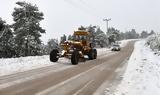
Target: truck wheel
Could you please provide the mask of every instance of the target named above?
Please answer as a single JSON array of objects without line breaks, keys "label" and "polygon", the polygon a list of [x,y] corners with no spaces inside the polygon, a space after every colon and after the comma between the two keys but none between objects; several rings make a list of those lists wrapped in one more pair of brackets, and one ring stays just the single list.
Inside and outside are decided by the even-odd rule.
[{"label": "truck wheel", "polygon": [[58,59],[58,55],[59,51],[57,49],[53,49],[50,54],[50,61],[53,62],[57,62],[59,58]]},{"label": "truck wheel", "polygon": [[73,65],[77,65],[79,60],[79,54],[77,50],[74,50],[71,56],[71,62]]},{"label": "truck wheel", "polygon": [[97,57],[97,51],[98,50],[94,49],[94,59],[98,58]]},{"label": "truck wheel", "polygon": [[88,55],[89,59],[89,60],[93,60],[94,58],[94,51],[95,50],[91,49]]}]

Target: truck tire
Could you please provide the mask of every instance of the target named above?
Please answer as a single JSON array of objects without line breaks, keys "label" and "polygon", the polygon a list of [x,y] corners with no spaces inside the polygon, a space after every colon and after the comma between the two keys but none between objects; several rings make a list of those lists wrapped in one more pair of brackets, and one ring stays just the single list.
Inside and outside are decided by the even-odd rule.
[{"label": "truck tire", "polygon": [[73,65],[77,65],[79,61],[79,54],[77,50],[74,50],[71,56],[71,62]]},{"label": "truck tire", "polygon": [[53,49],[50,54],[50,61],[53,62],[57,62],[59,58],[58,59],[58,55],[59,51],[57,49]]},{"label": "truck tire", "polygon": [[93,60],[94,58],[94,50],[92,49],[89,51],[88,58],[89,56],[89,60]]},{"label": "truck tire", "polygon": [[97,57],[97,50],[96,49],[92,50],[94,51],[94,59],[98,58]]}]

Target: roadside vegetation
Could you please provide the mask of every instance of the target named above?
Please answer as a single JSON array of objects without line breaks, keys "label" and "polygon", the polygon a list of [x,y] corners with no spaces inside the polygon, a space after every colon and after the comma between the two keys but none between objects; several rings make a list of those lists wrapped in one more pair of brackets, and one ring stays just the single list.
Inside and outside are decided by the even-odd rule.
[{"label": "roadside vegetation", "polygon": [[146,44],[156,53],[154,54],[156,54],[160,55],[160,51],[159,53],[160,49],[160,34],[155,34],[150,36],[147,38]]}]

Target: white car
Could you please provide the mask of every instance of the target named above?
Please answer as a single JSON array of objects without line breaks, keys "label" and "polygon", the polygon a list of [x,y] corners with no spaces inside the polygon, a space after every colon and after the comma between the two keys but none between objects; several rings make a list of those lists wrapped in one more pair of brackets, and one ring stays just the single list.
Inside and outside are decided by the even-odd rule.
[{"label": "white car", "polygon": [[114,51],[120,51],[121,49],[120,45],[116,44],[115,44],[111,46],[111,50]]}]

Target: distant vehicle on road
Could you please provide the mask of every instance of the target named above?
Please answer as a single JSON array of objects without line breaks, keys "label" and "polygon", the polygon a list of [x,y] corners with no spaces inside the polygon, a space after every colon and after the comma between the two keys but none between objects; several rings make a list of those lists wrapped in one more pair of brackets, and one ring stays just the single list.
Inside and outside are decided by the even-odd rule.
[{"label": "distant vehicle on road", "polygon": [[121,49],[120,45],[118,44],[114,44],[111,46],[111,50],[114,51],[120,51]]}]

